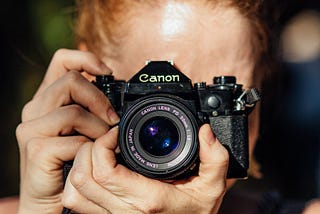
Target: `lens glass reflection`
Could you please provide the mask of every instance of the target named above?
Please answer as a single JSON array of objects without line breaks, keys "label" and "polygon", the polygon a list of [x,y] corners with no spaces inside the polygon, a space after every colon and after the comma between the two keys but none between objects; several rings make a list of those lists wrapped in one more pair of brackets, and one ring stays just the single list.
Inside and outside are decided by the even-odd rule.
[{"label": "lens glass reflection", "polygon": [[173,122],[167,118],[163,117],[153,117],[145,122],[141,128],[139,133],[139,137],[140,143],[143,149],[148,153],[155,156],[165,156],[170,154],[175,151],[179,144],[179,134],[177,129]]}]

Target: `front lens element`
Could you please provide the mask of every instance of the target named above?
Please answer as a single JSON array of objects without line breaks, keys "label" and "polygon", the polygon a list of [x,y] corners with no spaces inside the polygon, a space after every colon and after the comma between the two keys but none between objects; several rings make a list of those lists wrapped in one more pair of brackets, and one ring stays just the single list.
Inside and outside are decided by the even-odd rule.
[{"label": "front lens element", "polygon": [[139,133],[139,140],[142,147],[146,152],[152,155],[157,156],[167,156],[175,151],[179,144],[179,134],[177,128],[171,120],[167,118],[163,117],[153,117],[146,121],[142,126]]},{"label": "front lens element", "polygon": [[198,156],[198,143],[197,138],[198,123],[192,111],[186,106],[181,98],[171,95],[150,95],[137,100],[133,103],[130,103],[130,107],[123,113],[119,126],[119,145],[121,153],[123,159],[130,169],[134,170],[148,177],[152,178],[168,180],[173,179],[192,169]]}]

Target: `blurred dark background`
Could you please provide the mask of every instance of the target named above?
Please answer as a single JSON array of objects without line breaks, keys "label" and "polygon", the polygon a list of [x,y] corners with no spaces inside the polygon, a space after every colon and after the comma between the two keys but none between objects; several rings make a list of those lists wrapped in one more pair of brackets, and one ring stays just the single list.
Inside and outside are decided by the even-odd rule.
[{"label": "blurred dark background", "polygon": [[[320,97],[320,71],[319,64],[320,54],[315,57],[297,61],[284,56],[287,49],[284,45],[276,42],[275,49],[281,62],[277,77],[268,81],[275,84],[271,87],[267,85],[263,92],[265,99],[262,115],[261,138],[257,146],[256,153],[257,159],[262,164],[263,179],[257,180],[250,178],[246,181],[239,182],[238,186],[258,190],[278,189],[285,198],[302,199],[307,199],[320,196],[320,147],[320,112]],[[15,128],[19,124],[21,111],[24,104],[31,99],[41,81],[51,57],[58,48],[74,48],[72,28],[73,16],[75,10],[73,1],[57,0],[12,0],[3,2],[0,8],[1,34],[0,32],[1,52],[1,100],[0,111],[1,115],[0,132],[0,197],[17,195],[19,191],[19,153],[15,137]],[[281,5],[280,29],[275,29],[281,31],[285,29],[300,12],[311,9],[320,12],[319,0],[296,0],[294,1],[282,1]],[[279,41],[283,38],[286,42],[288,37],[279,37]],[[320,28],[320,24],[314,26],[315,30]],[[308,39],[306,31],[303,39]]]},{"label": "blurred dark background", "polygon": [[19,124],[21,111],[24,104],[31,99],[41,80],[45,72],[51,57],[55,50],[61,47],[73,48],[72,17],[74,13],[74,8],[73,1],[57,0],[10,0],[1,3],[0,12],[1,31],[0,36],[1,50],[0,48],[1,81],[0,85],[1,89],[1,97],[0,114],[1,114],[0,133],[0,197],[17,195],[19,190],[19,153],[15,137],[15,128]]}]

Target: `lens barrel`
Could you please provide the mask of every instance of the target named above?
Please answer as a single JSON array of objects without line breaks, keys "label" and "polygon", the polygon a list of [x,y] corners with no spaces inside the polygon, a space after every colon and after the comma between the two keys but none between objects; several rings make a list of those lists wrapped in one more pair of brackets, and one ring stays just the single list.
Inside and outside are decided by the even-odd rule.
[{"label": "lens barrel", "polygon": [[177,177],[192,169],[198,156],[198,135],[197,131],[199,126],[195,116],[186,106],[180,98],[175,96],[167,95],[148,96],[134,102],[125,113],[121,119],[119,126],[119,144],[122,156],[124,160],[130,168],[148,177],[159,179],[172,179]]}]

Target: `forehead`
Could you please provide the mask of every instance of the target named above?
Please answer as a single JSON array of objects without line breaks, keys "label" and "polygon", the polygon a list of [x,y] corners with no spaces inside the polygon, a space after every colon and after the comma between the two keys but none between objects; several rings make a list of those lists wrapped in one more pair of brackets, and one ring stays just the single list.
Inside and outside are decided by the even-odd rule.
[{"label": "forehead", "polygon": [[147,60],[173,60],[177,67],[194,81],[210,81],[212,76],[225,75],[234,75],[240,81],[246,85],[250,85],[251,78],[254,65],[254,58],[252,55],[252,37],[249,22],[234,8],[218,5],[205,4],[198,1],[164,1],[160,4],[137,7],[129,12],[125,19],[119,23],[114,35],[115,42],[106,44],[104,48],[104,61],[114,70],[116,75],[120,78],[128,79],[130,76],[141,68]]}]

